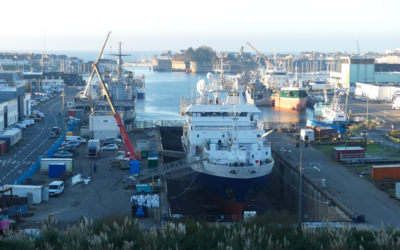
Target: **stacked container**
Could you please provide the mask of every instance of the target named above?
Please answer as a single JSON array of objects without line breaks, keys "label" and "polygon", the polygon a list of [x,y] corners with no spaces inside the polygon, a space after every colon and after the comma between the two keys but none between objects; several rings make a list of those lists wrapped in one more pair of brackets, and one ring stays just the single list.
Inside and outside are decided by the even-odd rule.
[{"label": "stacked container", "polygon": [[0,155],[4,155],[7,149],[6,141],[0,141]]}]

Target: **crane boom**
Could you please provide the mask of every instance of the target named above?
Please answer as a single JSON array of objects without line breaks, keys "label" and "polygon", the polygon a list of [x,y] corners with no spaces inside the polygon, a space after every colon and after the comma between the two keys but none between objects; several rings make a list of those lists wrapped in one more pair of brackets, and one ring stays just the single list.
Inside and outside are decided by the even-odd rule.
[{"label": "crane boom", "polygon": [[268,64],[271,66],[272,66],[274,65],[260,53],[248,42],[247,43],[248,45],[262,57],[266,62]]},{"label": "crane boom", "polygon": [[[95,69],[93,67],[92,72],[89,79],[84,91],[83,95],[86,96],[90,85],[93,77],[95,73]],[[95,63],[99,63],[97,62],[99,61],[104,50],[106,44],[111,33],[111,31],[109,31],[109,32],[104,43],[102,48]]]},{"label": "crane boom", "polygon": [[104,91],[108,102],[113,113],[119,128],[124,140],[124,146],[126,154],[125,157],[129,157],[130,161],[131,160],[135,157],[135,152],[131,142],[124,126],[121,118],[117,112],[116,111],[113,103],[107,88],[102,78],[97,65],[106,44],[109,36],[111,32],[109,32],[106,39],[98,58],[96,62],[92,64],[93,70],[93,72],[97,73],[98,78],[99,78],[101,85]]}]

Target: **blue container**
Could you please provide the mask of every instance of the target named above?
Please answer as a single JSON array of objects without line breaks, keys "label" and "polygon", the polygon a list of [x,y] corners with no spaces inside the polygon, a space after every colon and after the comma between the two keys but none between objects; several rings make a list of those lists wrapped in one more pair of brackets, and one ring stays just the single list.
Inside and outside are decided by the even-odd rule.
[{"label": "blue container", "polygon": [[158,152],[149,152],[149,157],[158,157],[158,155],[159,157]]},{"label": "blue container", "polygon": [[128,163],[130,166],[130,173],[132,174],[139,173],[140,171],[140,162],[136,160],[131,161],[130,163]]},{"label": "blue container", "polygon": [[49,166],[49,178],[58,178],[60,177],[62,172],[66,172],[66,163],[50,163]]}]

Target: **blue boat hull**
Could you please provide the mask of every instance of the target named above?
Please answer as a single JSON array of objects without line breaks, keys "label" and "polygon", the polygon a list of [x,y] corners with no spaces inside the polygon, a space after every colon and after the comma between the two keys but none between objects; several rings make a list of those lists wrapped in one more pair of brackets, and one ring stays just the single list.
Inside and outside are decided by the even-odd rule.
[{"label": "blue boat hull", "polygon": [[323,121],[307,120],[307,124],[305,124],[309,127],[318,126],[326,127],[328,126],[333,128],[335,132],[345,133],[346,132],[346,128],[345,123],[338,122],[340,123],[336,124],[332,124],[332,123],[327,121]]},{"label": "blue boat hull", "polygon": [[137,98],[144,98],[145,97],[145,93],[137,93]]},{"label": "blue boat hull", "polygon": [[221,177],[198,172],[190,174],[190,178],[193,182],[193,178],[195,178],[195,182],[199,188],[205,192],[208,196],[230,216],[235,215],[237,219],[240,219],[242,213],[247,205],[258,193],[264,189],[270,177],[270,174],[267,175],[249,179],[241,179]]}]

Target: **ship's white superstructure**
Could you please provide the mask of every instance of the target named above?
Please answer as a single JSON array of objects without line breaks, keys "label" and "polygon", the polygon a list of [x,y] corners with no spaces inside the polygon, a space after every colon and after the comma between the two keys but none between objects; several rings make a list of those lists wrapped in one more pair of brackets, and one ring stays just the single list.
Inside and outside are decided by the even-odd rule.
[{"label": "ship's white superstructure", "polygon": [[221,59],[221,64],[213,67],[217,74],[214,80],[209,72],[208,77],[209,83],[205,80],[200,80],[197,85],[197,90],[200,95],[196,98],[185,108],[183,113],[187,115],[182,140],[185,149],[190,155],[206,154],[209,160],[198,165],[191,166],[195,173],[193,177],[198,186],[202,189],[220,206],[230,215],[241,216],[243,210],[247,203],[261,190],[265,187],[273,167],[273,161],[270,144],[266,139],[266,135],[262,121],[259,121],[258,116],[261,112],[255,105],[246,105],[243,96],[244,89],[240,87],[237,78],[231,88],[224,87],[224,71],[228,65],[223,65],[224,53],[218,54]]}]

